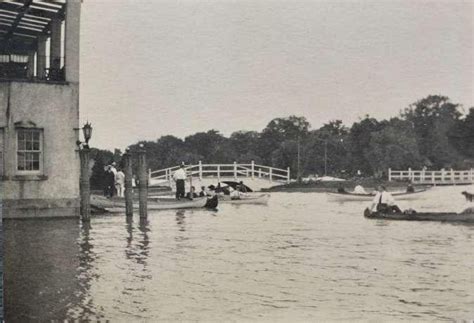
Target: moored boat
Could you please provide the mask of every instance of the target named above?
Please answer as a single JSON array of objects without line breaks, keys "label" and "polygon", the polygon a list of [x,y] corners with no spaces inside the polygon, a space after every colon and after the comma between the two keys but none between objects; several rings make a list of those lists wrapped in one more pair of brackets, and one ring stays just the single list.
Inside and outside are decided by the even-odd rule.
[{"label": "moored boat", "polygon": [[245,194],[241,194],[238,198],[232,198],[231,196],[227,195],[219,195],[219,201],[223,203],[238,204],[267,204],[270,197],[270,194],[257,194],[253,193],[249,194]]},{"label": "moored boat", "polygon": [[468,212],[459,213],[449,212],[409,212],[399,213],[371,212],[368,208],[364,212],[364,217],[371,219],[400,220],[411,221],[428,221],[451,222],[463,222],[474,223],[474,213]]},{"label": "moored boat", "polygon": [[[369,194],[358,194],[351,192],[346,192],[342,193],[336,192],[328,192],[327,194],[330,199],[341,201],[370,201],[374,198],[375,194],[367,193]],[[401,191],[395,192],[391,192],[391,195],[398,200],[409,200],[418,198],[420,193],[426,192],[430,188],[425,188],[412,192]]]},{"label": "moored boat", "polygon": [[[148,210],[165,210],[178,209],[201,208],[216,208],[219,200],[216,198],[198,197],[200,198],[188,199],[180,199],[182,200],[159,198],[148,198],[147,205]],[[91,205],[94,209],[112,213],[121,213],[125,212],[125,199],[116,197],[110,199],[102,196],[95,195],[91,195]],[[139,206],[138,201],[134,201],[134,209],[138,209]]]}]

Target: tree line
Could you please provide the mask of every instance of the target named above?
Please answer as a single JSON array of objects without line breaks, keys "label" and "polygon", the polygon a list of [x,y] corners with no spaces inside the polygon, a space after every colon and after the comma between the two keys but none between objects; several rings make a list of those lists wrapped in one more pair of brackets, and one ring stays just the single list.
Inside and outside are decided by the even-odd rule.
[{"label": "tree line", "polygon": [[[330,121],[317,129],[313,129],[305,117],[292,115],[284,118],[275,118],[261,131],[237,131],[227,137],[214,130],[199,132],[181,139],[171,135],[162,136],[155,141],[140,141],[127,147],[133,153],[142,144],[146,150],[149,169],[155,170],[178,165],[183,161],[187,164],[204,163],[249,163],[253,160],[259,164],[281,168],[290,167],[292,177],[305,176],[312,174],[338,176],[349,178],[359,172],[364,176],[383,177],[389,168],[396,169],[419,169],[423,167],[430,169],[462,169],[474,167],[474,108],[470,108],[467,113],[463,113],[461,104],[453,103],[447,96],[431,95],[413,103],[403,110],[397,116],[387,120],[378,120],[368,115],[348,127],[339,120]],[[106,150],[92,149],[92,157],[94,163],[91,181],[93,187],[101,187],[104,180],[104,166],[114,161],[120,166],[122,159],[122,152],[116,148],[114,152]]]}]

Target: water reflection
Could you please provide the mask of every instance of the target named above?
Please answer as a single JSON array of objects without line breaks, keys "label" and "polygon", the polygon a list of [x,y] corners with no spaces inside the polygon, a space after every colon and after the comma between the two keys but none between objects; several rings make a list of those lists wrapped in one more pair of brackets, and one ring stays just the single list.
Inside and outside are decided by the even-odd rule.
[{"label": "water reflection", "polygon": [[[77,238],[81,234],[77,219],[52,219],[50,220],[8,220],[4,222],[5,233],[4,248],[4,271],[5,321],[10,322],[37,320],[65,319],[69,317],[67,312],[72,304],[78,304],[78,278],[75,271],[79,266],[80,260],[77,256]],[[90,258],[82,263],[91,262]]]},{"label": "water reflection", "polygon": [[166,211],[149,214],[149,221],[135,217],[115,216],[94,218],[90,227],[76,222],[27,221],[6,227],[6,253],[6,267],[8,321],[43,321],[68,319],[126,321],[287,321],[366,320],[380,321],[397,320],[466,320],[474,317],[474,281],[471,273],[474,265],[472,254],[474,226],[454,225],[439,223],[391,221],[364,219],[356,203],[340,207],[327,201],[326,196],[318,194],[274,194],[269,207],[221,205],[218,218],[214,212],[196,210]]},{"label": "water reflection", "polygon": [[99,279],[100,275],[95,266],[98,256],[94,251],[93,238],[91,234],[92,227],[90,222],[82,222],[80,230],[80,236],[78,240],[78,245],[79,249],[78,256],[79,264],[77,268],[77,275],[76,277],[78,286],[75,295],[78,299],[73,303],[71,303],[68,312],[68,317],[97,318],[103,317],[94,304],[94,299],[91,293],[91,290],[93,282]]},{"label": "water reflection", "polygon": [[148,219],[144,218],[140,218],[139,225],[138,227],[141,234],[140,233],[140,238],[138,242],[138,247],[140,251],[140,257],[136,259],[138,263],[143,264],[144,271],[145,271],[147,264],[147,260],[149,256],[150,250],[150,246],[149,231],[150,233],[149,223]]},{"label": "water reflection", "polygon": [[176,221],[179,228],[179,231],[186,231],[185,224],[185,211],[183,210],[178,210],[176,213]]}]

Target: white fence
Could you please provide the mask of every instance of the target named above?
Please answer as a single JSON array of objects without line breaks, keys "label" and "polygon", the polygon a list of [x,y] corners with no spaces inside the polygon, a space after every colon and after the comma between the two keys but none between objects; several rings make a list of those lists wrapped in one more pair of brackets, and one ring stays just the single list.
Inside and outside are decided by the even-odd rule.
[{"label": "white fence", "polygon": [[[240,178],[257,178],[269,180],[270,182],[277,181],[289,183],[290,181],[290,168],[284,169],[255,164],[253,161],[249,164],[240,164],[235,162],[232,164],[204,164],[200,162],[195,165],[190,165],[185,167],[187,175],[201,179],[211,177],[216,178],[218,182],[222,178],[233,178],[236,180]],[[149,178],[158,181],[164,181],[172,182],[172,175],[180,166],[176,166],[154,171],[149,170]]]},{"label": "white fence", "polygon": [[408,170],[404,171],[396,171],[389,169],[388,173],[389,181],[396,180],[409,180],[413,183],[422,184],[431,184],[435,185],[440,184],[449,184],[453,185],[460,184],[469,184],[474,183],[474,169],[460,171],[450,170],[429,171],[427,170],[413,170],[409,168]]}]

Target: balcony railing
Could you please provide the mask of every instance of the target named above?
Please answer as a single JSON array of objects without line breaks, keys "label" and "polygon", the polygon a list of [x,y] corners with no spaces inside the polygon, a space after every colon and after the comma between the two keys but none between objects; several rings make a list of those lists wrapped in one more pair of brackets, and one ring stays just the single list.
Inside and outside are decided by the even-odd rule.
[{"label": "balcony railing", "polygon": [[[32,62],[29,61],[30,57],[28,55],[8,54],[0,54],[0,79],[7,80],[18,80],[41,81],[61,82],[65,81],[65,76],[63,62],[63,58],[58,58],[54,65],[59,67],[54,67],[44,64],[43,72],[38,72],[38,61],[36,60]],[[49,62],[49,57],[42,57],[44,63]]]}]

